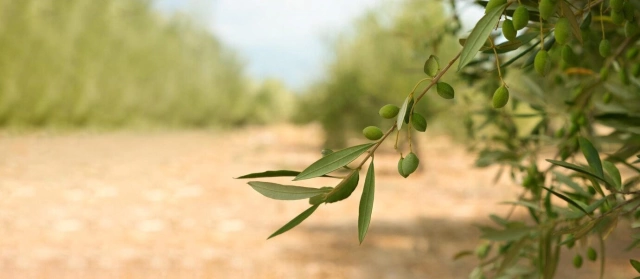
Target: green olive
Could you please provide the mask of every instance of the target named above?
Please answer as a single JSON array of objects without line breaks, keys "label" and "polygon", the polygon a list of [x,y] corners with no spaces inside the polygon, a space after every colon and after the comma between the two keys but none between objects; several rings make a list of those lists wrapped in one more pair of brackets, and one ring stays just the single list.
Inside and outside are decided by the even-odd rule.
[{"label": "green olive", "polygon": [[495,91],[492,98],[492,103],[494,108],[500,108],[504,107],[507,103],[509,99],[509,92],[507,88],[503,85],[496,89]]},{"label": "green olive", "polygon": [[381,129],[375,126],[369,126],[363,129],[363,133],[366,138],[370,140],[378,140],[383,137],[383,133]]},{"label": "green olive", "polygon": [[392,104],[388,104],[384,106],[379,110],[379,115],[386,119],[391,119],[395,117],[396,117],[399,112],[400,108]]}]

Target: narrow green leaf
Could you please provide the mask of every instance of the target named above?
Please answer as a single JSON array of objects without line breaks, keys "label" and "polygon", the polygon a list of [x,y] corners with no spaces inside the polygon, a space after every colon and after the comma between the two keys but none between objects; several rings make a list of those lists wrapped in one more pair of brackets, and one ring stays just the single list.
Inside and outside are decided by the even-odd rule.
[{"label": "narrow green leaf", "polygon": [[537,211],[541,211],[541,210],[538,205],[535,204],[530,202],[524,201],[514,201],[516,202],[509,201],[505,201],[507,202],[502,202],[499,204],[504,204],[519,205],[530,208],[531,209]]},{"label": "narrow green leaf", "polygon": [[410,107],[414,100],[412,95],[409,95],[405,100],[402,106],[401,107],[399,112],[397,116],[397,121],[396,125],[398,130],[401,130],[403,123],[404,125],[404,120],[407,116],[410,111]]},{"label": "narrow green leaf", "polygon": [[636,260],[632,259],[630,259],[630,262],[634,269],[639,273],[640,273],[640,262]]},{"label": "narrow green leaf", "polygon": [[[293,176],[294,177],[300,174],[300,172],[298,171],[286,170],[275,170],[273,171],[266,171],[264,172],[247,174],[239,177],[234,178],[237,179],[241,179],[260,178],[281,177],[289,177]],[[324,175],[321,177],[327,177],[336,178],[338,177],[328,175]]]},{"label": "narrow green leaf", "polygon": [[[522,46],[526,44],[532,40],[532,39],[537,38],[540,34],[533,32],[528,32],[518,36],[514,41],[507,41],[497,45],[495,45],[495,49],[497,53],[505,53],[519,49]],[[481,52],[489,54],[493,54],[494,52],[493,48],[489,44],[489,46],[484,45],[480,50]]]},{"label": "narrow green leaf", "polygon": [[[299,171],[285,170],[274,170],[276,171],[254,172],[256,173],[244,174],[246,175],[236,177],[235,179],[261,178],[270,177],[274,177],[295,176],[301,173]],[[340,178],[335,176],[330,175],[325,175],[321,176],[323,177]]]},{"label": "narrow green leaf", "polygon": [[503,11],[507,4],[504,4],[487,12],[478,22],[469,36],[462,50],[458,67],[458,71],[459,71],[470,62],[473,60],[476,54],[482,47],[493,30],[496,26],[500,18]]},{"label": "narrow green leaf", "polygon": [[564,16],[566,17],[571,27],[573,35],[575,36],[577,40],[581,43],[583,42],[582,35],[582,33],[576,17],[572,10],[571,10],[569,5],[564,1],[560,1],[560,7]]},{"label": "narrow green leaf", "polygon": [[286,224],[271,235],[266,239],[268,239],[272,238],[285,232],[293,228],[301,223],[311,215],[313,214],[316,209],[321,205],[317,204],[312,206],[297,216]]},{"label": "narrow green leaf", "polygon": [[602,161],[604,169],[609,176],[610,178],[611,176],[612,182],[616,185],[614,185],[617,190],[622,190],[622,186],[621,175],[617,167],[611,162],[604,160],[606,161]]},{"label": "narrow green leaf", "polygon": [[573,181],[571,177],[565,175],[559,172],[553,171],[556,181],[557,181],[566,185],[575,191],[575,193],[581,196],[586,197],[590,197],[591,195],[575,182]]},{"label": "narrow green leaf", "polygon": [[588,176],[596,178],[602,181],[605,181],[603,177],[601,177],[596,174],[591,170],[583,167],[562,161],[547,159],[546,161],[556,165],[582,173]]},{"label": "narrow green leaf", "polygon": [[327,196],[325,200],[326,203],[331,203],[343,200],[349,197],[353,192],[357,186],[359,181],[359,169],[351,171],[350,175],[343,179],[331,192],[327,193]]},{"label": "narrow green leaf", "polygon": [[502,226],[505,227],[508,225],[509,221],[494,214],[490,214],[489,217],[489,218],[497,224]]},{"label": "narrow green leaf", "polygon": [[359,237],[360,244],[362,243],[367,233],[371,218],[373,206],[375,191],[375,179],[374,164],[372,159],[365,179],[364,188],[360,199],[358,225]]},{"label": "narrow green leaf", "polygon": [[606,239],[617,226],[619,218],[619,213],[617,212],[613,214],[603,217],[605,218],[600,218],[596,225],[596,230],[597,228],[600,233],[601,237],[602,240],[606,240]]},{"label": "narrow green leaf", "polygon": [[598,176],[604,178],[602,163],[600,159],[597,151],[591,143],[591,142],[581,136],[579,139],[579,144],[582,151],[590,166]]},{"label": "narrow green leaf", "polygon": [[541,187],[545,189],[558,197],[564,200],[570,204],[574,206],[581,211],[588,215],[589,213],[581,206],[575,201],[574,201],[568,197],[549,188],[541,185]]},{"label": "narrow green leaf", "polygon": [[561,229],[553,233],[556,235],[571,234],[574,240],[578,240],[581,238],[593,229],[596,224],[596,220],[594,219],[585,223],[570,227]]},{"label": "narrow green leaf", "polygon": [[588,214],[592,213],[598,208],[606,201],[609,196],[607,196],[602,198],[597,201],[586,207],[585,208],[585,212],[586,210]]},{"label": "narrow green leaf", "polygon": [[439,61],[438,57],[434,56],[435,55],[430,55],[430,56],[426,61],[424,65],[424,71],[427,75],[431,77],[435,77],[439,71],[440,70]]},{"label": "narrow green leaf", "polygon": [[276,177],[295,176],[299,174],[301,172],[289,170],[275,170],[273,171],[266,171],[264,172],[247,174],[236,178],[234,179],[240,179],[257,178]]},{"label": "narrow green leaf", "polygon": [[504,230],[500,230],[486,229],[482,232],[481,238],[493,241],[512,241],[520,239],[525,236],[529,234],[532,230],[532,228],[526,227],[516,227],[514,228],[508,228]]},{"label": "narrow green leaf", "polygon": [[340,150],[323,157],[309,166],[293,179],[295,180],[293,181],[315,178],[336,170],[345,166],[356,159],[376,143],[368,143],[355,146]]},{"label": "narrow green leaf", "polygon": [[453,256],[453,260],[457,260],[464,257],[473,255],[474,253],[473,251],[469,250],[464,250],[457,253]]},{"label": "narrow green leaf", "polygon": [[501,278],[501,275],[510,267],[517,263],[520,254],[523,248],[526,244],[528,240],[527,238],[523,238],[509,246],[508,250],[504,254],[503,259],[496,273],[496,278]]},{"label": "narrow green leaf", "polygon": [[289,185],[284,185],[268,182],[252,181],[247,183],[255,190],[266,197],[278,200],[296,200],[309,198],[320,194],[327,193],[331,190],[330,189],[324,188],[320,189],[316,188],[305,187]]}]

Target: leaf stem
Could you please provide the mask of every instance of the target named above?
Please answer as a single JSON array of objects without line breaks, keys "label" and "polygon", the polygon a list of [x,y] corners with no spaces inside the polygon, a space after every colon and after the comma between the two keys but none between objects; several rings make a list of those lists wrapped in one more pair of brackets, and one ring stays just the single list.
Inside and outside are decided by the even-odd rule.
[{"label": "leaf stem", "polygon": [[489,40],[490,43],[495,56],[496,64],[497,69],[500,80],[503,86],[504,85],[505,85],[501,71],[499,56],[496,49],[495,44],[494,46],[493,40]]}]

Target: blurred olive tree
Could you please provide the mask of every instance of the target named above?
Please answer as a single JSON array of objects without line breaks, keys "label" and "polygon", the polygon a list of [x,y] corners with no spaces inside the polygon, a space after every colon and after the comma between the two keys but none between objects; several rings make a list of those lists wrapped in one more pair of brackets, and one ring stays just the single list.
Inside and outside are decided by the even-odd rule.
[{"label": "blurred olive tree", "polygon": [[[443,28],[456,28],[457,21],[447,18],[443,5],[439,3],[429,3],[429,9],[425,9],[423,1],[411,0],[368,12],[355,22],[352,32],[348,32],[337,38],[332,46],[335,56],[328,65],[325,78],[310,86],[306,94],[301,96],[296,118],[301,123],[319,121],[327,135],[325,146],[330,148],[345,147],[348,135],[358,133],[365,125],[380,125],[382,120],[377,116],[377,108],[387,103],[396,103],[412,89],[406,86],[423,77],[423,70],[414,61],[424,61],[432,53],[436,52],[446,55],[458,48],[455,38],[442,32]],[[436,100],[430,103],[422,103],[416,109],[430,116],[443,100]]]},{"label": "blurred olive tree", "polygon": [[246,123],[250,106],[245,100],[249,96],[250,82],[243,73],[243,65],[235,54],[224,46],[208,31],[198,26],[186,17],[178,14],[171,17],[161,14],[153,8],[153,1],[135,0],[108,0],[103,1],[65,0],[46,1],[40,0],[0,0],[0,126],[24,126],[29,127],[50,126],[65,127],[88,126],[111,127],[148,125],[185,127],[224,126]]}]

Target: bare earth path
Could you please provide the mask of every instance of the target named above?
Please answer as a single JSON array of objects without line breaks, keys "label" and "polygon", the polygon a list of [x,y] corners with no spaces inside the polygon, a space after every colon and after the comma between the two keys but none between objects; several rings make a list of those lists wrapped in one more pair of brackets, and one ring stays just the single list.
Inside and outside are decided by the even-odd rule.
[{"label": "bare earth path", "polygon": [[[421,144],[423,171],[405,180],[395,174],[397,155],[389,151],[377,156],[377,187],[372,224],[366,241],[360,247],[357,240],[357,213],[360,188],[347,201],[323,206],[310,218],[292,231],[266,242],[265,238],[308,206],[305,201],[293,202],[272,201],[256,193],[242,181],[231,179],[245,173],[270,169],[301,169],[319,157],[321,133],[316,127],[275,126],[222,133],[204,132],[125,133],[53,135],[0,135],[0,278],[367,278],[466,278],[476,261],[474,257],[452,262],[451,257],[460,250],[474,248],[478,235],[474,224],[487,222],[486,216],[492,212],[504,212],[508,207],[496,203],[513,197],[517,194],[505,178],[496,186],[491,181],[496,170],[480,170],[471,168],[474,157],[442,136],[423,138]],[[610,237],[606,278],[631,278],[633,273],[627,259],[632,256],[639,257],[638,252],[620,252],[629,239],[628,230],[622,230]],[[569,268],[559,271],[559,278],[597,278],[597,264],[587,262],[580,271]],[[305,185],[321,186],[336,182],[325,180]],[[575,249],[565,253],[568,261],[574,254]]]}]

